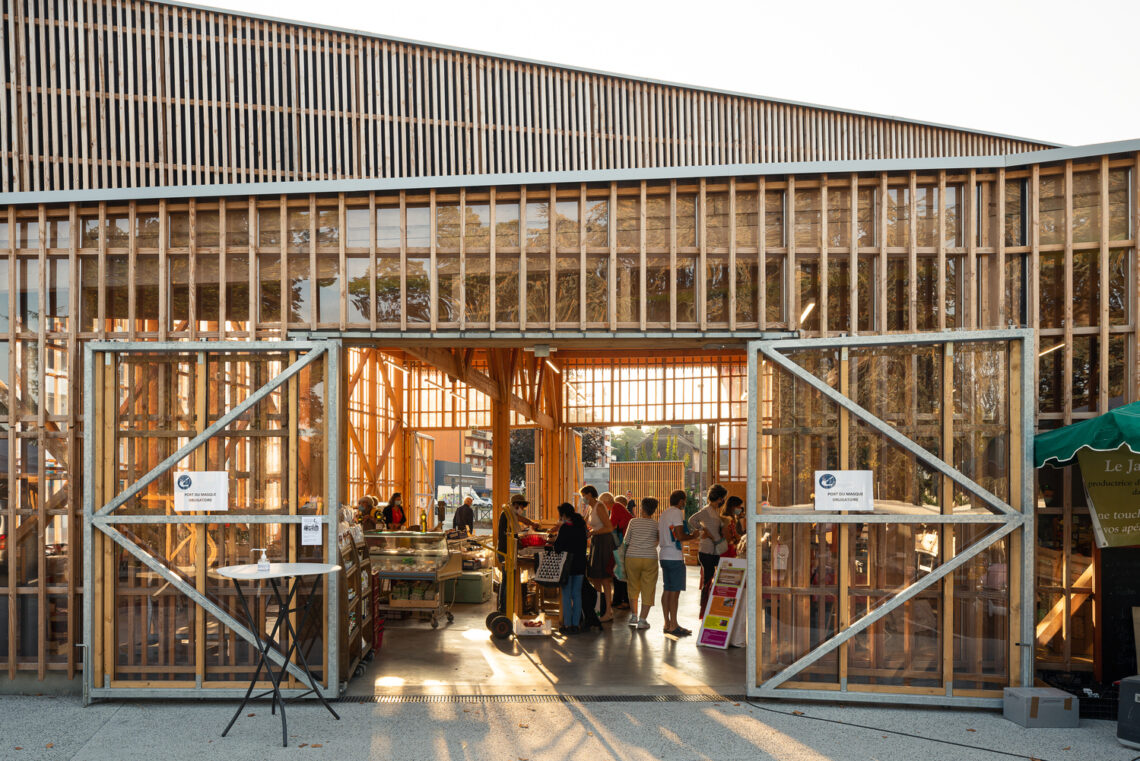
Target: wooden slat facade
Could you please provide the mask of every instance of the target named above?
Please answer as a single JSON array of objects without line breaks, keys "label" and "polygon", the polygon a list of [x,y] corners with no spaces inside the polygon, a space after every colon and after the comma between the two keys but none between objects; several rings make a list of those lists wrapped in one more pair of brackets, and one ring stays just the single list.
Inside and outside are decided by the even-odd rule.
[{"label": "wooden slat facade", "polygon": [[[638,338],[646,330],[723,332],[798,328],[805,336],[1026,325],[1038,331],[1038,426],[1042,429],[1089,417],[1140,397],[1136,244],[1139,155],[1128,154],[1006,169],[690,180],[656,183],[478,188],[417,193],[366,193],[10,206],[0,222],[0,276],[10,294],[0,313],[0,443],[8,457],[4,489],[10,563],[0,577],[0,602],[8,612],[0,640],[0,663],[11,676],[18,671],[76,673],[82,583],[77,559],[82,481],[73,464],[80,458],[82,345],[91,338],[280,340],[289,330],[377,330],[390,357],[427,349],[397,334],[461,338],[460,329],[514,337],[585,328],[601,338]],[[1090,638],[1080,636],[1098,599],[1088,567],[1088,511],[1072,472],[1052,474],[1039,517],[1059,531],[1054,553],[1063,570],[1037,581],[1050,619],[1038,655],[1063,669],[1090,664]],[[376,356],[368,361],[397,387],[407,382],[419,401],[403,412],[429,428],[482,425],[485,407],[472,390],[464,404],[453,404],[454,382],[411,361],[407,379]],[[386,453],[396,416],[385,410],[383,424],[358,429],[368,490],[391,488],[383,463],[400,452],[398,439]],[[597,401],[599,422],[634,425],[643,412],[605,398],[604,381],[592,381],[577,392]],[[587,363],[568,343],[553,359],[569,379]],[[740,395],[710,396],[722,421],[740,418]],[[537,362],[514,382],[527,400],[535,399]],[[560,390],[561,410],[591,413],[565,382]],[[694,352],[692,340],[673,350],[667,340],[639,351]],[[661,409],[662,423],[706,416]],[[739,378],[739,363],[722,363],[717,376]],[[357,400],[357,416],[387,403]],[[761,446],[761,469],[773,453]]]},{"label": "wooden slat facade", "polygon": [[665,84],[203,9],[148,2],[105,0],[13,0],[4,5],[0,60],[6,86],[0,109],[0,192],[142,187],[325,179],[409,177],[785,162],[1006,154],[1048,147],[1040,142],[832,109]]}]

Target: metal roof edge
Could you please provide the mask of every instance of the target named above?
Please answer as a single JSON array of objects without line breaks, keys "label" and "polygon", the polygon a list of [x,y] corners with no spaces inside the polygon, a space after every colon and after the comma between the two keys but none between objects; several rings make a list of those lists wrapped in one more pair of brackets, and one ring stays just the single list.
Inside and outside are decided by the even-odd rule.
[{"label": "metal roof edge", "polygon": [[1064,147],[1064,144],[1025,137],[903,117],[825,105],[691,84],[682,83],[567,64],[540,60],[387,35],[369,31],[321,24],[175,0],[145,0],[154,4],[220,13],[274,23],[365,37],[433,49],[480,56],[530,65],[536,65],[657,85],[770,102],[876,119],[882,119],[921,126],[1048,146]]},{"label": "metal roof edge", "polygon": [[496,185],[545,185],[590,182],[625,182],[739,176],[756,176],[905,171],[925,171],[1008,168],[1034,163],[1044,163],[1117,153],[1140,151],[1140,139],[1128,140],[993,156],[940,157],[915,159],[871,159],[813,162],[783,162],[760,164],[733,164],[631,169],[432,176],[405,178],[384,178],[142,187],[130,188],[0,193],[0,205],[171,199],[205,196],[269,196],[291,194],[319,194],[421,190]]}]

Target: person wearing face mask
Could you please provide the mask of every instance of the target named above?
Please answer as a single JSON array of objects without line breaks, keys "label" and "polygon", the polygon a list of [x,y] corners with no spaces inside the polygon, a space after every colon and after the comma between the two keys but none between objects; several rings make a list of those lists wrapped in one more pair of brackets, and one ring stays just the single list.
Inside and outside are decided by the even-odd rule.
[{"label": "person wearing face mask", "polygon": [[[504,567],[509,529],[509,522],[504,514],[498,517],[498,523],[496,531],[496,563],[502,572]],[[511,497],[509,505],[520,526],[526,526],[537,528],[539,524],[525,516],[525,512],[529,502],[524,494],[516,494]],[[508,585],[504,581],[499,584],[499,594],[497,599],[498,609],[501,613],[505,611],[505,593]]]},{"label": "person wearing face mask", "polygon": [[407,518],[402,503],[402,496],[400,492],[395,492],[392,495],[382,513],[384,521],[388,530],[403,530],[406,528]]},{"label": "person wearing face mask", "polygon": [[744,532],[743,521],[743,499],[737,496],[731,496],[727,499],[722,517],[722,535],[728,543],[726,551],[722,553],[720,557],[737,557],[737,545]]}]

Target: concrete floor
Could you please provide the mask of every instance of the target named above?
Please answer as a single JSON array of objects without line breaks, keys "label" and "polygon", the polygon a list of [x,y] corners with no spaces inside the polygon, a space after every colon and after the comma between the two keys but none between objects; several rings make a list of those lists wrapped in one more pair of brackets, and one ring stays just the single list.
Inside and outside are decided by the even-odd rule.
[{"label": "concrete floor", "polygon": [[741,694],[745,691],[746,652],[742,647],[723,650],[695,646],[699,601],[699,568],[689,567],[687,590],[680,599],[680,619],[695,635],[681,639],[665,636],[659,603],[651,610],[649,630],[637,630],[628,626],[629,611],[615,611],[615,622],[604,625],[604,631],[573,636],[532,636],[499,641],[491,638],[484,621],[494,604],[454,606],[455,620],[432,631],[429,622],[418,620],[388,621],[382,646],[364,675],[349,681],[348,695],[395,694],[513,695],[536,694],[592,695]]},{"label": "concrete floor", "polygon": [[317,703],[288,705],[290,747],[281,748],[280,724],[264,701],[248,706],[226,739],[219,736],[236,707],[233,701],[140,701],[101,703],[84,709],[77,698],[0,697],[0,761],[254,761],[316,758],[391,761],[655,761],[994,761],[1035,758],[1044,761],[1130,761],[1139,753],[1116,744],[1114,722],[1084,720],[1078,729],[1024,729],[991,712],[772,703],[756,706],[743,702],[632,703],[628,702],[536,704],[498,701],[336,705],[342,720],[336,721]]}]

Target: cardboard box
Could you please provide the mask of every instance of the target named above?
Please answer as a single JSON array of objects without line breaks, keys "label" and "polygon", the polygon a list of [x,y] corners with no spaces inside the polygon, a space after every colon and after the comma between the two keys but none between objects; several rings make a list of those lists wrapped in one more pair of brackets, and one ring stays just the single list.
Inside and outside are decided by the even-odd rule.
[{"label": "cardboard box", "polygon": [[1021,688],[1004,688],[1003,717],[1026,728],[1075,728],[1079,726],[1079,700],[1076,696],[1058,689],[1045,687]]}]

